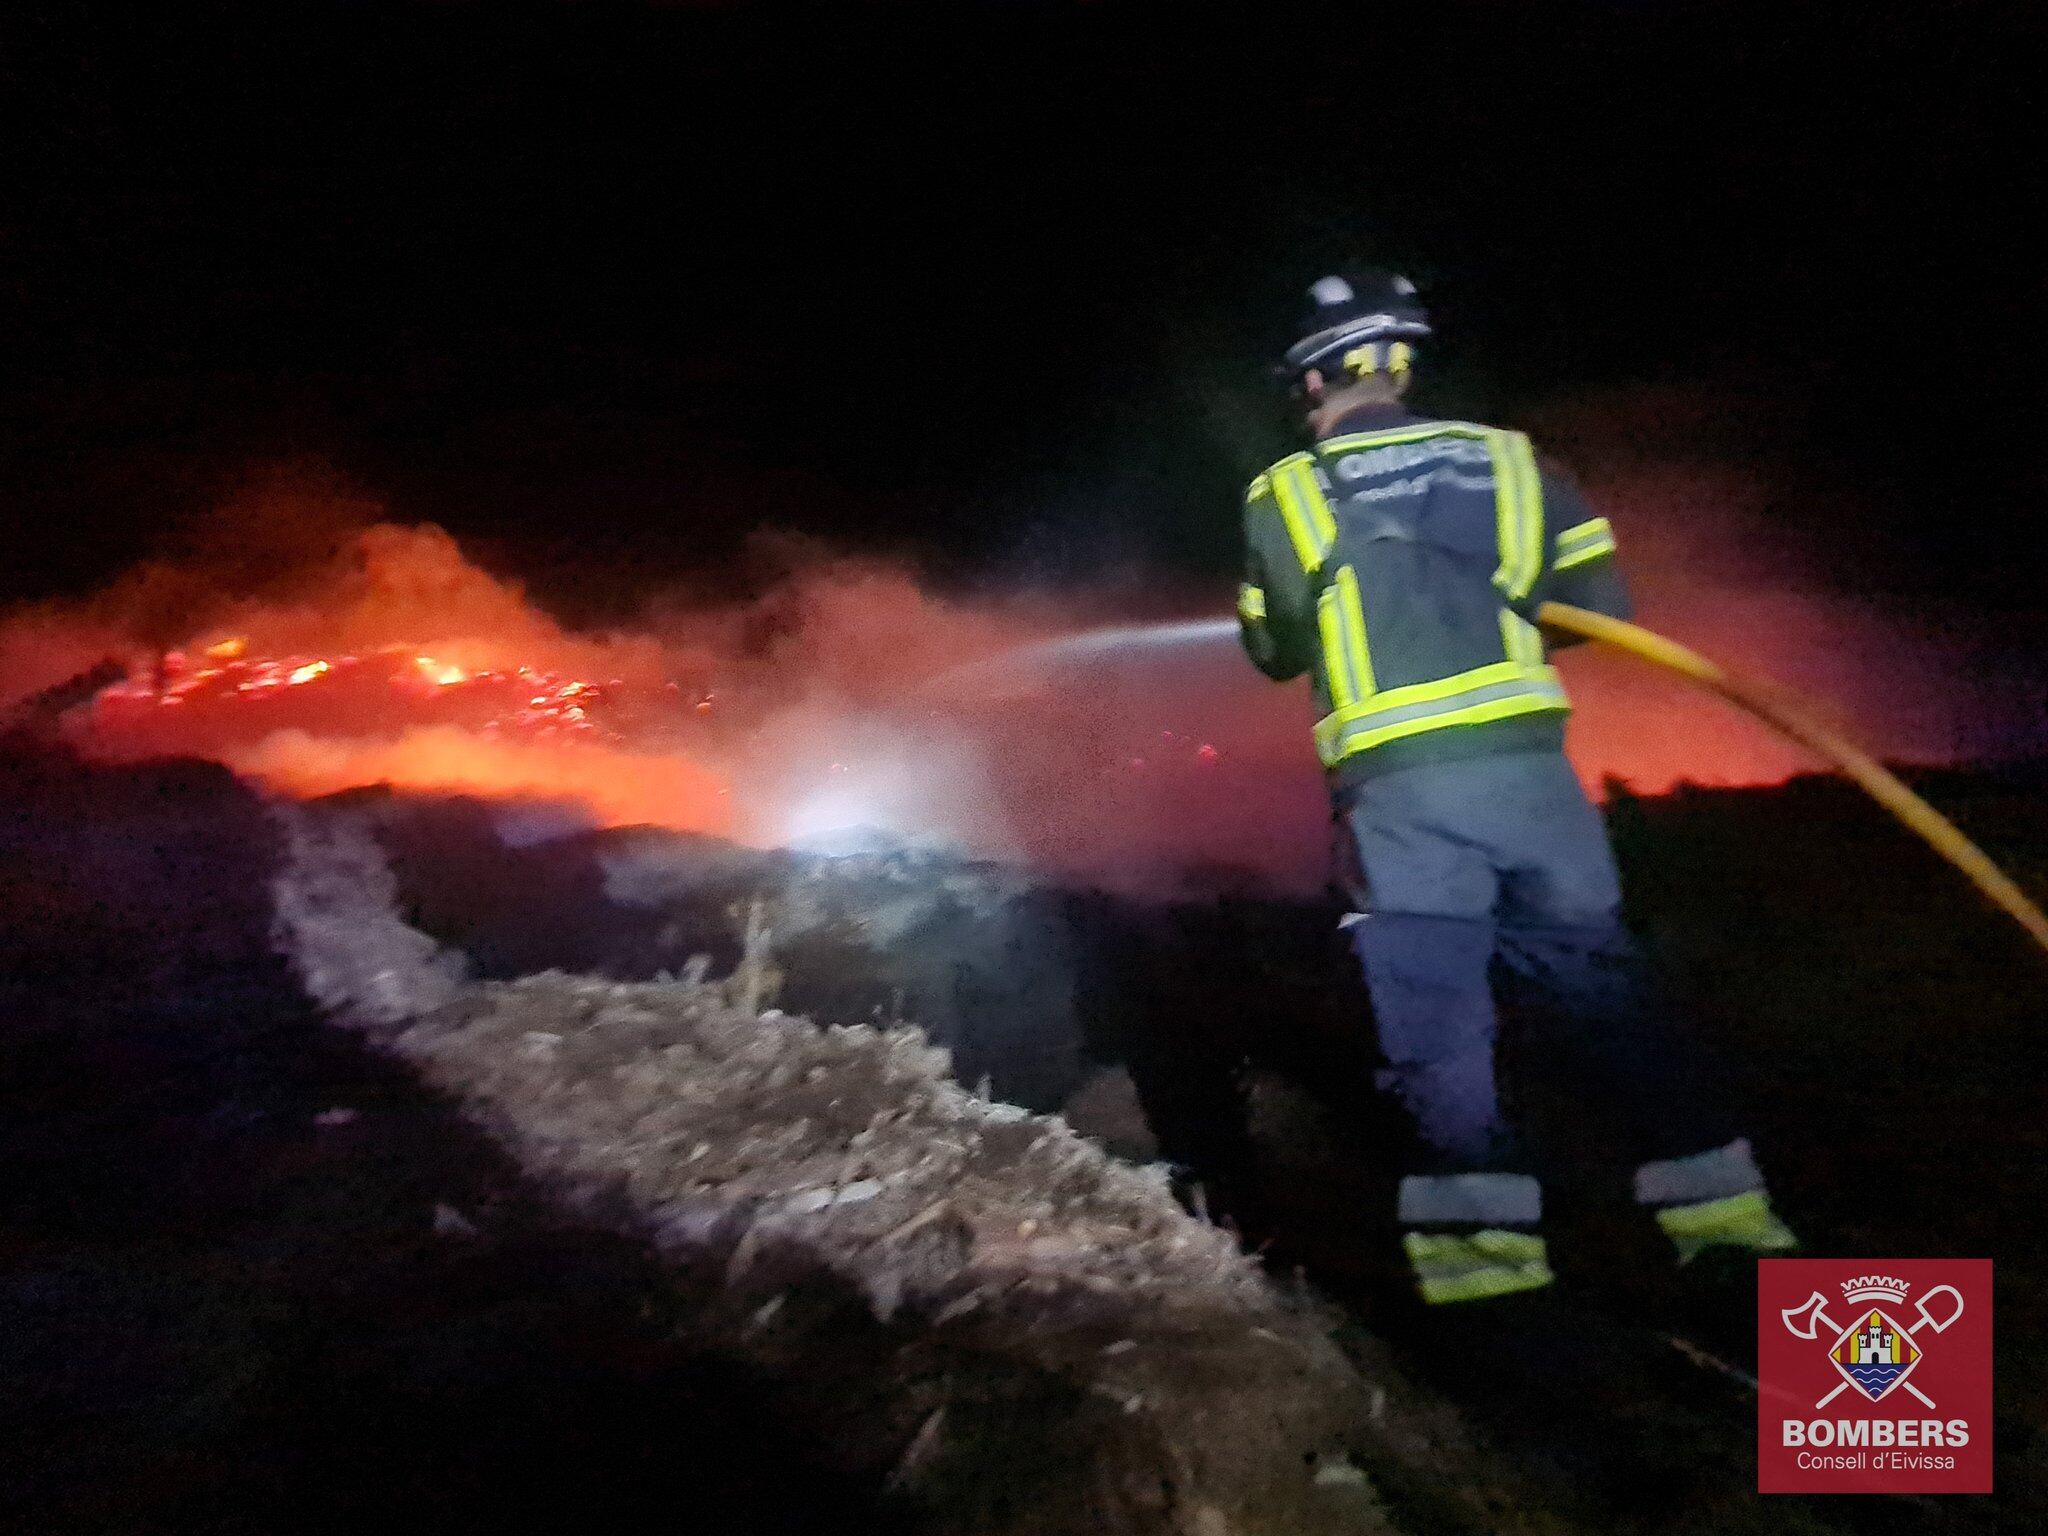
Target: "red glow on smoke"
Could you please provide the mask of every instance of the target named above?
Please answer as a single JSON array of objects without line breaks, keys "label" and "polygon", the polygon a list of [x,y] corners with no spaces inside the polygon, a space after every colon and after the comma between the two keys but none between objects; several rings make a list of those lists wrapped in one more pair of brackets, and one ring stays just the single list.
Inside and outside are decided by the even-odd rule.
[{"label": "red glow on smoke", "polygon": [[[174,559],[140,567],[90,603],[22,609],[0,618],[0,705],[116,654],[130,661],[131,676],[67,722],[81,749],[113,759],[184,753],[218,760],[283,794],[316,795],[369,784],[566,805],[594,824],[648,823],[772,843],[867,824],[1128,885],[1200,870],[1200,879],[1316,884],[1326,867],[1328,814],[1301,685],[1273,687],[1228,642],[1078,648],[1045,665],[1038,643],[1144,618],[1103,594],[964,600],[938,595],[902,566],[781,546],[775,575],[743,602],[660,601],[630,631],[568,632],[509,581],[480,569],[439,529],[383,523],[378,507],[290,479],[261,482],[223,511],[223,533]],[[1615,522],[1644,621],[1743,671],[1789,683],[1881,753],[1945,761],[1971,753],[1969,668],[1936,640],[1903,640],[1893,619],[1814,578],[1770,522],[1763,493],[1740,473],[1672,457],[1591,465],[1587,489]],[[1769,783],[1816,765],[1729,707],[1633,661],[1582,648],[1560,660],[1577,705],[1570,750],[1590,784],[1615,775],[1651,793],[1678,782]],[[1221,609],[1221,593],[1188,593],[1187,612]]]},{"label": "red glow on smoke", "polygon": [[391,739],[331,739],[288,730],[270,735],[255,747],[232,754],[232,765],[279,790],[299,796],[318,796],[368,784],[439,793],[461,793],[499,800],[573,805],[598,826],[656,825],[721,834],[732,832],[735,819],[729,789],[721,776],[679,755],[639,751],[586,740],[545,741],[506,739],[443,725],[410,728]]}]

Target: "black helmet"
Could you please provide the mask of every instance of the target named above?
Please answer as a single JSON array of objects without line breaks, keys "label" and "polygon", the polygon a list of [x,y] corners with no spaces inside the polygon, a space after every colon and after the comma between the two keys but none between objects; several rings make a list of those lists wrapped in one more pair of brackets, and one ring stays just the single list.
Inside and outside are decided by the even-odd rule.
[{"label": "black helmet", "polygon": [[1279,373],[1297,387],[1311,370],[1330,376],[1340,371],[1355,377],[1382,370],[1401,371],[1408,367],[1414,341],[1431,335],[1431,328],[1412,281],[1383,269],[1365,268],[1320,278],[1308,291],[1310,306],[1297,342],[1287,350]]}]

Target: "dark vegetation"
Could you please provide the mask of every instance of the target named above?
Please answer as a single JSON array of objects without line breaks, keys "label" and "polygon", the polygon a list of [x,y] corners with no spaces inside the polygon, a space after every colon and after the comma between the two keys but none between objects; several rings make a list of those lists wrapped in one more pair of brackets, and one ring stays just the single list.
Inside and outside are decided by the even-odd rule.
[{"label": "dark vegetation", "polygon": [[218,767],[190,763],[85,772],[59,759],[13,757],[0,790],[0,987],[0,1424],[0,1528],[47,1536],[87,1532],[536,1531],[634,1525],[712,1532],[886,1530],[871,1487],[836,1469],[829,1447],[732,1363],[691,1347],[673,1288],[635,1244],[565,1222],[534,1197],[504,1154],[408,1072],[322,1020],[269,945],[274,834],[255,798]]},{"label": "dark vegetation", "polygon": [[[1362,1001],[1322,905],[1246,901],[1161,907],[1030,888],[1005,875],[882,855],[842,868],[700,848],[652,906],[608,899],[601,853],[634,855],[631,835],[508,851],[476,808],[390,806],[382,824],[418,923],[503,975],[555,964],[625,976],[733,954],[746,900],[764,892],[785,926],[783,1005],[829,1017],[928,1017],[971,1072],[1054,1103],[1091,1059],[1127,1062],[1166,1156],[1282,1270],[1298,1265],[1353,1312],[1347,1341],[1369,1379],[1455,1407],[1501,1462],[1518,1529],[1653,1531],[2034,1530],[2048,1517],[2048,1246],[2043,959],[1953,875],[1836,782],[1812,779],[1769,790],[1686,792],[1611,806],[1636,918],[1738,1084],[1782,1207],[1819,1255],[1992,1257],[1998,1262],[1999,1494],[1987,1499],[1759,1501],[1750,1493],[1749,1401],[1739,1385],[1666,1345],[1671,1332],[1739,1362],[1744,1298],[1683,1293],[1619,1200],[1619,1178],[1571,1087],[1518,1060],[1514,1083],[1552,1144],[1594,1170],[1565,1186],[1553,1237],[1566,1283],[1536,1338],[1505,1352],[1483,1324],[1414,1317],[1392,1286],[1383,1227],[1389,1126],[1370,1106]],[[40,1532],[589,1528],[632,1519],[698,1530],[885,1530],[878,1479],[851,1462],[830,1416],[693,1342],[687,1302],[633,1243],[565,1221],[452,1106],[318,1016],[269,947],[273,831],[254,799],[221,770],[187,763],[106,770],[22,747],[0,762],[0,1377],[0,1523]],[[2039,892],[2048,882],[2038,774],[1932,774],[1920,785]],[[1420,1529],[1475,1530],[1407,1467],[1370,1467],[1391,1509]],[[852,1403],[876,1325],[847,1303],[840,1358],[813,1360],[821,1395]],[[858,920],[865,909],[896,912],[882,933]]]}]

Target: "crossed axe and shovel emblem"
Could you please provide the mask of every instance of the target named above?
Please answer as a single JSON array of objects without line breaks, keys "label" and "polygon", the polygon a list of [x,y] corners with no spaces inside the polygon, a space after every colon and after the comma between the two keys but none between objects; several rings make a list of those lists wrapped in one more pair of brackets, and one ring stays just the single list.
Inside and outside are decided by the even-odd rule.
[{"label": "crossed axe and shovel emblem", "polygon": [[[1874,1316],[1913,1344],[1912,1359],[1878,1391],[1856,1378],[1840,1358],[1843,1347],[1857,1331],[1857,1323],[1843,1329],[1827,1314],[1825,1297],[1816,1290],[1804,1304],[1780,1310],[1786,1328],[1801,1339],[1816,1340],[1823,1327],[1836,1335],[1828,1356],[1844,1379],[1817,1402],[1815,1408],[1824,1408],[1851,1385],[1876,1402],[1895,1389],[1903,1389],[1931,1410],[1937,1405],[1907,1379],[1925,1354],[1916,1333],[1880,1307],[1860,1316],[1865,1318]],[[1937,1336],[1955,1323],[1965,1310],[1962,1296],[1953,1286],[1944,1284],[1932,1288],[1915,1302],[1919,1327]],[[1951,1303],[1937,1311],[1929,1305],[1945,1293]]]}]

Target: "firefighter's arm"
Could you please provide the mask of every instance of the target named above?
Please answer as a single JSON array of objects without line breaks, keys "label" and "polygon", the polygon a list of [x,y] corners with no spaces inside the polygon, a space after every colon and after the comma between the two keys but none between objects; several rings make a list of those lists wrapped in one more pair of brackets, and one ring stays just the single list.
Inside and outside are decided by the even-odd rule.
[{"label": "firefighter's arm", "polygon": [[[1543,570],[1523,610],[1531,618],[1542,602],[1554,601],[1625,620],[1633,616],[1632,603],[1618,563],[1616,541],[1609,521],[1595,512],[1569,478],[1546,467],[1541,476],[1545,517],[1545,557]],[[1546,630],[1546,639],[1552,648],[1581,643],[1583,637]]]},{"label": "firefighter's arm", "polygon": [[1253,663],[1269,677],[1282,682],[1301,675],[1310,666],[1313,631],[1313,600],[1308,575],[1304,572],[1289,540],[1266,475],[1259,476],[1247,491],[1244,514],[1246,559],[1238,606],[1242,644]]}]

